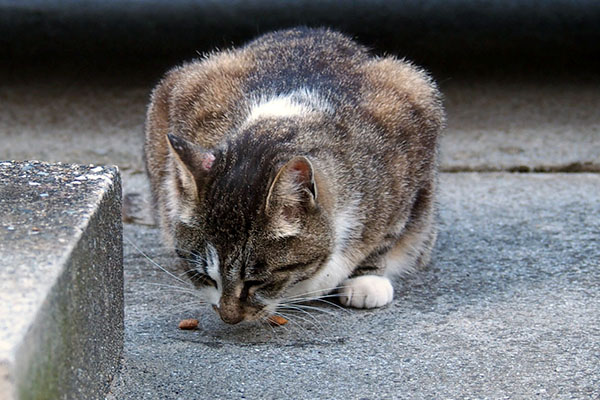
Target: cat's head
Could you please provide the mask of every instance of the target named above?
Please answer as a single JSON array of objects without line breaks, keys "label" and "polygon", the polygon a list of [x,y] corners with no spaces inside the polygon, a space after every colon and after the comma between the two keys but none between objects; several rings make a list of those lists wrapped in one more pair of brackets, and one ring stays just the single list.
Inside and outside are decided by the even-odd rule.
[{"label": "cat's head", "polygon": [[175,179],[171,190],[175,192],[171,215],[173,243],[191,279],[213,305],[223,320],[228,323],[266,318],[275,312],[277,305],[285,300],[286,292],[296,284],[312,277],[322,266],[331,253],[333,238],[329,221],[326,186],[322,177],[308,157],[294,153],[293,149],[277,146],[250,136],[217,150],[207,150],[174,135],[169,135],[170,148],[172,153]]}]

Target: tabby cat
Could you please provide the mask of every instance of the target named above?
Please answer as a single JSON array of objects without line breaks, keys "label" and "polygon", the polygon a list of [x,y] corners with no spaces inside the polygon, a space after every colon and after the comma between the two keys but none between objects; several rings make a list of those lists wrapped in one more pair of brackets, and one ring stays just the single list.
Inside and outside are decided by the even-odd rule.
[{"label": "tabby cat", "polygon": [[263,319],[277,312],[279,305],[290,299],[313,298],[333,293],[343,305],[359,308],[381,307],[393,301],[392,278],[428,263],[436,237],[434,214],[438,135],[445,119],[439,93],[432,79],[422,70],[408,62],[391,57],[372,57],[366,49],[341,33],[326,29],[299,28],[266,34],[238,49],[219,52],[170,70],[153,91],[146,122],[145,159],[158,218],[166,245],[174,248],[190,278],[226,323]]}]

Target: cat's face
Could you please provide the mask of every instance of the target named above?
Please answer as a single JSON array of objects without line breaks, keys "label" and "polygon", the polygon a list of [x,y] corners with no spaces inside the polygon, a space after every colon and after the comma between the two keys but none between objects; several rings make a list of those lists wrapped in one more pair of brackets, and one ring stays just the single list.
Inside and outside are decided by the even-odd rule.
[{"label": "cat's face", "polygon": [[306,157],[294,157],[280,162],[268,150],[253,148],[260,156],[256,163],[248,162],[254,158],[252,154],[231,154],[231,149],[214,154],[191,148],[191,144],[171,136],[171,143],[185,165],[194,173],[178,182],[183,198],[174,226],[174,245],[188,275],[197,287],[204,292],[222,319],[228,323],[265,318],[273,314],[281,303],[287,301],[286,294],[295,284],[311,278],[323,265],[331,253],[333,240],[327,212],[319,203],[317,184],[311,162]]}]

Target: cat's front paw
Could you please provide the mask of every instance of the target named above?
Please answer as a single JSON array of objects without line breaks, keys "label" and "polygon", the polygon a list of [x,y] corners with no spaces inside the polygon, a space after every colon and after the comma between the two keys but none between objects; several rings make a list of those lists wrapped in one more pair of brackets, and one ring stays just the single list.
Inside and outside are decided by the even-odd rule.
[{"label": "cat's front paw", "polygon": [[348,279],[342,283],[342,288],[339,292],[339,297],[340,301],[343,305],[358,308],[374,308],[383,306],[389,304],[393,299],[393,287],[389,279],[381,276],[368,275]]}]

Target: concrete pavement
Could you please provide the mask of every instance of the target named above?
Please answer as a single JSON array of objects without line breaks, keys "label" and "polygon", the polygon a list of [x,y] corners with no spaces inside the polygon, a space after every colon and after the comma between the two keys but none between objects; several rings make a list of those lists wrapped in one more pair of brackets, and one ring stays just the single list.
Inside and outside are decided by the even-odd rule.
[{"label": "concrete pavement", "polygon": [[[516,77],[439,77],[448,109],[448,128],[442,141],[442,169],[475,173],[443,173],[439,203],[441,228],[432,267],[396,284],[397,297],[391,306],[375,311],[343,311],[328,305],[292,317],[289,325],[279,328],[252,325],[224,326],[209,307],[193,303],[198,300],[174,286],[179,284],[147,260],[139,250],[167,268],[171,265],[154,226],[125,224],[125,279],[125,346],[120,376],[114,381],[109,399],[266,398],[592,398],[600,397],[600,305],[598,301],[600,245],[600,176],[596,173],[600,154],[600,79],[562,76],[543,79]],[[64,162],[118,164],[123,172],[124,194],[140,194],[142,214],[147,190],[141,159],[142,127],[148,93],[159,74],[150,78],[67,76],[42,75],[10,77],[0,88],[0,159],[39,159]],[[196,316],[201,322],[199,331],[184,332],[177,329],[179,319]],[[486,173],[482,171],[564,171],[572,164],[579,174],[548,173],[538,174]]]},{"label": "concrete pavement", "polygon": [[[109,399],[172,398],[282,399],[350,398],[355,399],[411,398],[593,398],[600,396],[600,272],[598,261],[600,257],[600,176],[593,174],[466,174],[442,174],[440,204],[441,229],[432,267],[396,284],[397,297],[390,306],[375,311],[341,310],[332,306],[312,304],[322,309],[290,315],[290,324],[279,328],[248,324],[227,327],[209,307],[195,303],[194,296],[181,291],[182,285],[157,268],[141,254],[140,250],[165,268],[171,265],[155,228],[127,225],[125,235],[132,243],[125,244],[126,286],[126,336],[122,372],[114,384]],[[179,319],[199,318],[199,331],[179,331],[177,326]]]}]

